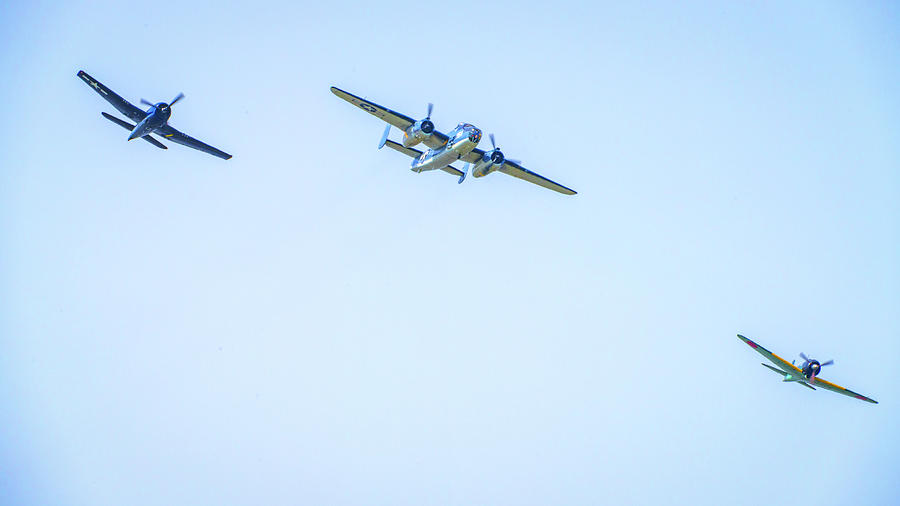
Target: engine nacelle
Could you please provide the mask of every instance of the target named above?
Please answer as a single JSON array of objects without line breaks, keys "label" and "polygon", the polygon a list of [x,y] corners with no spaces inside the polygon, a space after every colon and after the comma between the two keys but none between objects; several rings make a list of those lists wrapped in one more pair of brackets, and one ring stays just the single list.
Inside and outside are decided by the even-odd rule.
[{"label": "engine nacelle", "polygon": [[406,147],[412,147],[422,142],[431,136],[435,128],[434,124],[428,118],[423,120],[419,120],[404,131],[403,144]]},{"label": "engine nacelle", "polygon": [[503,165],[505,158],[502,152],[498,149],[494,149],[494,150],[486,152],[481,159],[473,165],[472,172],[472,176],[477,178],[485,176],[499,169]]}]

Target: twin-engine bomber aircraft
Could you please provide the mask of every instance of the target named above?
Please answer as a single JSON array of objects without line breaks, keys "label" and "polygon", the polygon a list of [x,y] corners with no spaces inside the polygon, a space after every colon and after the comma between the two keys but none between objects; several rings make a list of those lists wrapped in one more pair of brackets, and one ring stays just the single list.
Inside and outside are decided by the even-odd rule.
[{"label": "twin-engine bomber aircraft", "polygon": [[816,390],[812,385],[868,402],[877,404],[877,401],[817,377],[822,367],[833,364],[833,359],[820,364],[817,360],[807,358],[804,354],[800,352],[800,357],[804,360],[800,368],[776,355],[744,336],[739,334],[736,336],[777,366],[777,369],[764,363],[762,365],[784,377],[783,382],[795,382],[808,388]]},{"label": "twin-engine bomber aircraft", "polygon": [[167,149],[167,147],[149,134],[155,133],[166,139],[207,153],[226,160],[231,159],[231,155],[208,145],[181,132],[168,125],[167,121],[171,115],[171,107],[185,96],[181,93],[169,104],[162,102],[154,104],[141,98],[141,103],[150,107],[147,111],[143,111],[121,97],[82,70],[77,75],[115,108],[124,115],[136,123],[136,126],[104,112],[101,114],[108,120],[131,131],[128,141],[137,138],[142,138],[160,149]]},{"label": "twin-engine bomber aircraft", "polygon": [[[575,195],[575,191],[537,174],[521,166],[518,161],[507,159],[496,145],[493,134],[489,135],[493,149],[487,152],[476,148],[482,136],[481,130],[467,123],[461,123],[447,135],[436,130],[430,118],[433,106],[429,104],[426,118],[417,120],[361,98],[335,87],[331,87],[332,93],[388,123],[379,145],[379,149],[386,145],[391,148],[413,158],[410,170],[417,172],[440,170],[459,177],[458,183],[462,183],[468,171],[469,164],[473,164],[472,175],[477,178],[485,176],[493,172],[498,171],[567,195]],[[402,144],[387,139],[392,125],[398,128],[404,133]],[[461,171],[450,164],[462,159],[466,164]],[[422,142],[431,149],[424,152],[412,148]]]}]

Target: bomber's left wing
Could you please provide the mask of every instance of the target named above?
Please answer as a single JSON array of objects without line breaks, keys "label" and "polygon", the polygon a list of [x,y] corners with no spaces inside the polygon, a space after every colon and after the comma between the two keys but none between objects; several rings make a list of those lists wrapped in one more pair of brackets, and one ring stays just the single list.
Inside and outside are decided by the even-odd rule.
[{"label": "bomber's left wing", "polygon": [[[512,161],[506,160],[499,169],[499,171],[512,176],[567,195],[575,195],[577,192],[531,171]],[[469,153],[461,158],[470,163],[476,163],[482,159],[486,152],[480,149],[476,148]]]},{"label": "bomber's left wing", "polygon": [[[403,131],[405,131],[417,121],[403,114],[382,106],[340,89],[336,87],[332,86],[331,91],[337,96]],[[436,148],[442,146],[450,138],[446,135],[436,130],[423,142],[431,148]]]},{"label": "bomber's left wing", "polygon": [[877,404],[877,401],[830,382],[816,377],[812,383],[815,387],[818,387],[868,402]]},{"label": "bomber's left wing", "polygon": [[751,340],[739,334],[736,336],[770,361],[775,364],[786,373],[797,373],[802,375],[802,371],[797,367],[784,359],[772,353],[765,348]]},{"label": "bomber's left wing", "polygon": [[120,112],[127,117],[136,123],[144,119],[147,113],[130,103],[82,70],[76,75],[80,78],[96,91],[102,97]]},{"label": "bomber's left wing", "polygon": [[226,160],[231,159],[231,155],[189,136],[166,124],[162,127],[156,130],[157,133],[167,140],[196,149]]},{"label": "bomber's left wing", "polygon": [[513,162],[506,160],[500,168],[499,171],[512,176],[567,195],[574,195],[578,192],[555,182],[527,169]]}]

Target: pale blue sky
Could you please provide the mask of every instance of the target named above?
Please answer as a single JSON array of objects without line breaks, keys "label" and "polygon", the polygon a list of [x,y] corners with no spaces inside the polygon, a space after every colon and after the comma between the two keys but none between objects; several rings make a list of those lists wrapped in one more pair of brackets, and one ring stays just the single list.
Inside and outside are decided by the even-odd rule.
[{"label": "pale blue sky", "polygon": [[[5,505],[310,504],[894,504],[900,503],[900,369],[900,146],[900,9],[888,3],[522,3],[258,3],[236,8],[225,3],[15,2],[0,3],[0,90],[4,98],[0,142],[0,503]],[[332,84],[418,118],[435,102],[434,121],[444,131],[465,120],[495,134],[506,155],[580,193],[571,198],[498,174],[460,184],[444,173],[413,174],[400,153],[375,150],[383,125],[328,92]],[[114,110],[74,75],[82,68],[127,99],[165,101],[184,91],[171,125],[234,155],[228,162],[176,145],[162,152],[99,116]],[[837,362],[822,376],[879,400],[879,406],[783,383],[734,335],[739,331],[786,358],[801,352]]]}]

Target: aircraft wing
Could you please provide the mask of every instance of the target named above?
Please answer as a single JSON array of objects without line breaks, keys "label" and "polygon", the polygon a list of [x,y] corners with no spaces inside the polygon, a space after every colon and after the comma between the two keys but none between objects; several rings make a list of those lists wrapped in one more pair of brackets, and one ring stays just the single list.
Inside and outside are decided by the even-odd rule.
[{"label": "aircraft wing", "polygon": [[877,401],[830,382],[816,377],[812,383],[814,386],[852,397],[861,400],[872,403],[877,404]]},{"label": "aircraft wing", "polygon": [[[114,123],[117,124],[130,131],[134,129],[135,125],[133,125],[125,121],[115,117],[105,112],[100,112],[104,117]],[[157,140],[149,134],[142,137],[141,138],[151,144],[161,149],[167,149],[167,147],[163,144]]]},{"label": "aircraft wing", "polygon": [[567,195],[575,195],[577,192],[542,176],[506,159],[499,171],[512,176]]},{"label": "aircraft wing", "polygon": [[406,147],[396,142],[389,140],[385,140],[385,146],[389,147],[412,158],[417,158],[421,156],[422,152],[416,149]]},{"label": "aircraft wing", "polygon": [[196,149],[226,160],[230,159],[233,156],[217,149],[189,136],[166,124],[162,127],[154,131],[167,140]]},{"label": "aircraft wing", "polygon": [[144,119],[147,113],[130,103],[82,70],[76,75],[80,78],[96,91],[102,97],[121,113],[136,123]]},{"label": "aircraft wing", "polygon": [[[333,86],[332,85],[331,90],[334,94],[367,112],[392,125],[405,132],[416,120],[405,115],[369,101]],[[447,135],[435,130],[430,137],[425,140],[425,144],[432,148],[436,148],[441,146],[446,143],[449,138]]]},{"label": "aircraft wing", "polygon": [[[390,140],[386,140],[384,145],[413,158],[418,158],[422,153],[421,151],[411,148],[406,147],[396,142]],[[459,177],[463,176],[463,172],[456,168],[451,166],[448,166],[440,169],[448,173]]]},{"label": "aircraft wing", "polygon": [[[577,192],[531,171],[512,161],[506,160],[498,170],[504,173],[512,176],[567,195],[575,195]],[[480,149],[476,148],[461,158],[468,163],[476,163],[482,160],[486,152]]]},{"label": "aircraft wing", "polygon": [[474,164],[482,160],[483,156],[485,155],[485,151],[478,148],[474,148],[474,149],[465,155],[459,158],[468,163]]},{"label": "aircraft wing", "polygon": [[789,362],[778,356],[751,340],[739,334],[736,336],[743,341],[781,369],[786,373],[794,373],[802,375],[802,371],[797,367]]}]

